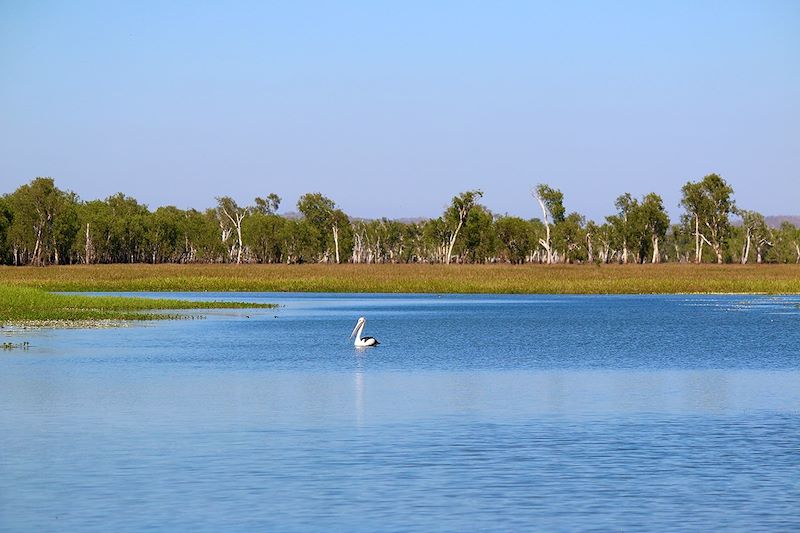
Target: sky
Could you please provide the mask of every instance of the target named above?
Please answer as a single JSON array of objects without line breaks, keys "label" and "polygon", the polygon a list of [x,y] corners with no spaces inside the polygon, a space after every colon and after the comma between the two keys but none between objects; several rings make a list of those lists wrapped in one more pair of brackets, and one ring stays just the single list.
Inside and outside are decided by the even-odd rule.
[{"label": "sky", "polygon": [[52,176],[58,185],[90,200],[123,192],[150,206],[211,207],[216,196],[229,195],[244,205],[273,191],[283,197],[282,212],[292,211],[303,192],[323,192],[353,217],[437,217],[455,193],[476,187],[484,191],[483,203],[496,213],[530,218],[539,214],[529,189],[541,182],[563,190],[566,208],[600,221],[614,210],[614,199],[625,191],[640,196],[655,190],[677,218],[682,184],[718,172],[733,186],[738,206],[768,214],[800,214],[800,1],[776,1],[418,1],[82,1],[0,0],[0,193],[6,193],[37,176]]}]

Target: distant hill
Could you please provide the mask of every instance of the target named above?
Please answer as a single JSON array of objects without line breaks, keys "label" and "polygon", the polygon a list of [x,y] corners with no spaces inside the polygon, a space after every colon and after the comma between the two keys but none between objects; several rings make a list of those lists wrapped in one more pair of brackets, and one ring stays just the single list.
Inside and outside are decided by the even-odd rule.
[{"label": "distant hill", "polygon": [[791,223],[796,226],[800,226],[800,216],[796,215],[792,216],[786,215],[778,215],[776,216],[765,216],[765,219],[768,226],[774,228],[778,228],[782,223],[787,221]]}]

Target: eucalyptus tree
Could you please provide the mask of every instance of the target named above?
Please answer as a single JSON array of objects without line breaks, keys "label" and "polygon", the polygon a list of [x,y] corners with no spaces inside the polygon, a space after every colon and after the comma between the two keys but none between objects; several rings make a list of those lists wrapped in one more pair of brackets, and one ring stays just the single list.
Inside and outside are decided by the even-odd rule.
[{"label": "eucalyptus tree", "polygon": [[66,211],[72,209],[77,202],[77,197],[73,194],[62,191],[56,187],[52,178],[46,177],[37,177],[30,183],[20,187],[9,196],[8,203],[13,216],[8,232],[8,236],[14,257],[14,264],[29,262],[36,265],[45,265],[57,256],[58,251],[55,240],[58,235],[57,218]]},{"label": "eucalyptus tree", "polygon": [[800,264],[800,228],[785,220],[775,232],[775,243],[774,250],[775,260],[784,263],[796,263]]},{"label": "eucalyptus tree", "polygon": [[242,224],[243,244],[256,260],[261,263],[273,263],[281,261],[281,237],[286,219],[276,214],[282,200],[277,194],[271,193],[264,198],[260,197],[255,197],[255,206],[248,217],[243,220]]},{"label": "eucalyptus tree", "polygon": [[390,220],[383,218],[378,222],[382,239],[384,254],[382,260],[386,262],[394,263],[402,261],[406,249],[408,245],[405,241],[404,224],[395,220]]},{"label": "eucalyptus tree", "polygon": [[62,194],[60,210],[53,221],[52,230],[52,239],[51,243],[53,264],[62,264],[73,263],[76,256],[73,252],[73,246],[79,231],[78,211],[80,203],[78,196],[72,192],[67,192]]},{"label": "eucalyptus tree", "polygon": [[433,262],[446,262],[446,256],[448,252],[449,239],[451,234],[446,223],[442,217],[426,220],[423,224],[420,252],[420,256],[423,260]]},{"label": "eucalyptus tree", "polygon": [[759,213],[742,209],[736,212],[742,219],[742,227],[743,239],[741,257],[741,264],[745,264],[749,261],[750,251],[754,246],[756,250],[757,263],[762,263],[763,259],[764,246],[772,246],[772,236],[764,217]]},{"label": "eucalyptus tree", "polygon": [[236,237],[236,241],[235,246],[230,247],[230,252],[229,257],[232,258],[234,248],[236,251],[236,263],[241,264],[244,245],[242,231],[242,225],[243,221],[250,213],[250,208],[244,207],[240,207],[230,196],[216,197],[217,203],[216,211],[221,233],[221,239],[224,243],[235,231]]},{"label": "eucalyptus tree", "polygon": [[494,216],[487,208],[478,204],[472,208],[462,229],[463,237],[460,242],[460,253],[456,255],[466,262],[483,263],[492,260],[496,254],[497,242],[494,224]]},{"label": "eucalyptus tree", "polygon": [[686,263],[691,262],[692,246],[692,238],[693,234],[691,226],[686,224],[687,220],[685,216],[680,224],[675,224],[671,225],[665,237],[665,247],[670,249],[674,252],[675,262]]},{"label": "eucalyptus tree", "polygon": [[145,256],[150,213],[146,205],[138,203],[135,198],[127,196],[122,193],[118,193],[109,197],[105,201],[108,205],[110,212],[108,237],[110,262],[129,263],[143,261]]},{"label": "eucalyptus tree", "polygon": [[246,247],[258,263],[276,263],[281,262],[282,254],[282,245],[287,219],[276,214],[267,214],[260,210],[256,210],[243,221],[243,239]]},{"label": "eucalyptus tree", "polygon": [[636,213],[639,207],[638,201],[629,193],[624,193],[617,198],[614,205],[617,209],[617,214],[607,217],[607,222],[613,226],[620,242],[621,248],[621,262],[626,265],[629,261],[630,245],[637,240],[637,226]]},{"label": "eucalyptus tree", "polygon": [[349,217],[342,211],[336,208],[335,202],[320,193],[307,193],[300,198],[297,205],[298,209],[303,215],[317,230],[320,239],[319,251],[323,253],[323,259],[327,260],[329,252],[327,237],[329,233],[332,237],[336,263],[340,263],[341,258],[340,249],[343,233],[347,232],[346,237],[351,240]]},{"label": "eucalyptus tree", "polygon": [[534,218],[527,221],[528,223],[529,243],[530,249],[527,261],[541,263],[546,260],[546,253],[543,257],[544,248],[541,243],[546,234],[546,226],[539,218]]},{"label": "eucalyptus tree", "polygon": [[0,264],[5,263],[9,260],[10,255],[10,251],[8,239],[8,232],[13,219],[12,209],[10,208],[7,196],[0,196]]},{"label": "eucalyptus tree", "polygon": [[483,195],[482,190],[472,190],[463,192],[456,196],[451,200],[451,204],[446,210],[443,217],[447,227],[447,250],[444,257],[444,262],[448,265],[451,261],[453,251],[458,235],[468,218],[471,212],[476,206],[478,201]]},{"label": "eucalyptus tree", "polygon": [[401,250],[401,255],[399,260],[403,262],[419,262],[425,259],[423,255],[425,246],[424,227],[424,223],[420,222],[411,222],[413,223],[403,224],[400,229],[403,246]]},{"label": "eucalyptus tree", "polygon": [[591,263],[595,262],[595,242],[596,236],[600,229],[593,220],[589,220],[584,227],[584,236],[587,255],[587,261]]},{"label": "eucalyptus tree", "polygon": [[279,209],[282,199],[276,193],[271,193],[264,198],[260,197],[255,197],[255,211],[264,215],[275,215]]},{"label": "eucalyptus tree", "polygon": [[357,263],[389,262],[394,263],[403,261],[404,256],[409,255],[406,249],[410,246],[407,242],[403,223],[383,218],[378,220],[353,220],[351,225],[354,242],[352,254],[352,262]]},{"label": "eucalyptus tree", "polygon": [[730,226],[729,217],[735,209],[735,204],[732,198],[733,190],[718,174],[708,174],[699,182],[687,182],[682,188],[682,195],[681,205],[686,211],[687,217],[694,222],[695,242],[695,262],[700,263],[702,259],[702,245],[706,244],[715,251],[717,263],[723,263],[723,247],[730,232]]},{"label": "eucalyptus tree", "polygon": [[563,194],[560,190],[552,188],[545,184],[539,184],[533,189],[532,194],[539,204],[542,211],[546,236],[539,241],[546,253],[546,261],[549,265],[553,263],[553,253],[551,241],[551,220],[554,225],[564,221],[565,215],[565,210],[563,204]]},{"label": "eucalyptus tree", "polygon": [[497,219],[495,223],[495,232],[499,245],[498,250],[502,258],[511,263],[524,263],[530,254],[531,247],[531,233],[529,223],[521,218],[510,216],[504,216]]},{"label": "eucalyptus tree", "polygon": [[282,244],[281,249],[282,253],[281,260],[287,264],[313,262],[318,255],[318,249],[321,236],[318,229],[308,219],[302,218],[300,219],[286,219],[285,223],[282,227],[281,238]]},{"label": "eucalyptus tree", "polygon": [[107,202],[100,200],[93,200],[80,204],[78,211],[78,223],[80,227],[80,237],[74,244],[75,250],[81,261],[86,264],[111,261],[110,250],[111,226],[113,215],[111,208]]},{"label": "eucalyptus tree", "polygon": [[567,263],[571,263],[577,261],[583,261],[586,257],[583,253],[583,248],[585,240],[585,233],[583,228],[585,221],[584,217],[578,213],[574,212],[566,216],[562,222],[555,226],[553,237],[554,248],[563,250],[562,262]]},{"label": "eucalyptus tree", "polygon": [[220,237],[220,230],[218,214],[216,208],[209,208],[202,212],[192,209],[186,212],[186,217],[184,223],[184,228],[186,239],[185,248],[186,262],[224,262],[230,258],[230,251],[227,245]]},{"label": "eucalyptus tree", "polygon": [[593,240],[600,245],[600,249],[598,253],[598,258],[601,263],[609,263],[613,258],[613,247],[615,239],[615,231],[613,226],[608,222],[596,227],[593,232]]},{"label": "eucalyptus tree", "polygon": [[148,230],[148,242],[150,250],[151,263],[179,262],[183,254],[183,236],[182,225],[184,217],[184,212],[174,206],[163,206],[156,209],[151,215]]},{"label": "eucalyptus tree", "polygon": [[659,247],[660,242],[664,240],[669,226],[669,216],[664,208],[662,199],[657,193],[650,193],[643,198],[637,209],[637,217],[644,233],[649,240],[649,245],[652,252],[651,263],[657,263],[661,262],[661,255]]}]

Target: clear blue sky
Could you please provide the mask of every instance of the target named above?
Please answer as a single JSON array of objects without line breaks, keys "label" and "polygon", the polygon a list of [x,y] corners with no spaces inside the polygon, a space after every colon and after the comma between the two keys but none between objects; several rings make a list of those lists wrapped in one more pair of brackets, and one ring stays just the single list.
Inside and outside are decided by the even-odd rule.
[{"label": "clear blue sky", "polygon": [[660,192],[672,214],[677,216],[680,185],[716,170],[734,186],[739,205],[769,214],[800,214],[800,1],[598,1],[578,2],[454,1],[340,2],[62,1],[0,0],[0,192],[8,192],[37,175],[49,175],[87,200],[123,191],[151,206],[209,207],[217,195],[230,195],[244,204],[273,191],[285,199],[282,211],[291,210],[302,192],[322,191],[353,216],[437,216],[454,193],[480,187],[491,210],[529,217],[538,214],[528,190],[541,181],[563,189],[567,207],[599,220],[612,211],[614,198],[621,193]]}]

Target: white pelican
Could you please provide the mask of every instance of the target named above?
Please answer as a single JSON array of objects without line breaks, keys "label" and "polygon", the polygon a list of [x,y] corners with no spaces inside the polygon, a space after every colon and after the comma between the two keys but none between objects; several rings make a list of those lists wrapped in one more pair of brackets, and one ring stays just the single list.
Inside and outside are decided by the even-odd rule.
[{"label": "white pelican", "polygon": [[355,336],[354,346],[359,347],[367,347],[376,346],[381,343],[372,337],[361,337],[366,321],[365,317],[360,317],[350,337],[351,338]]}]

